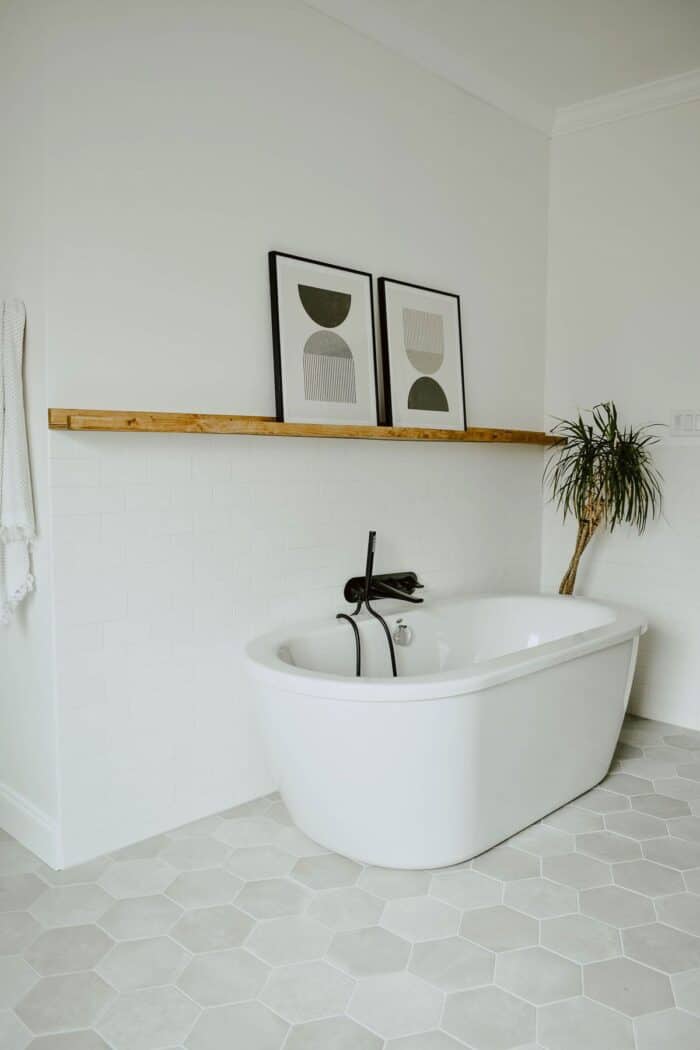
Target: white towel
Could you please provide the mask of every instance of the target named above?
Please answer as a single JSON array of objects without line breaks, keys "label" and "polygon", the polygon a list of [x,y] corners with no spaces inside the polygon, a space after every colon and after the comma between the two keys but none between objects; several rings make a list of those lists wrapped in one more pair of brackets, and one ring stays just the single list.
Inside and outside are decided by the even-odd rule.
[{"label": "white towel", "polygon": [[31,570],[30,546],[35,536],[35,527],[23,392],[22,365],[25,319],[25,306],[19,299],[0,303],[0,623],[7,623],[23,598],[33,589],[34,581]]}]

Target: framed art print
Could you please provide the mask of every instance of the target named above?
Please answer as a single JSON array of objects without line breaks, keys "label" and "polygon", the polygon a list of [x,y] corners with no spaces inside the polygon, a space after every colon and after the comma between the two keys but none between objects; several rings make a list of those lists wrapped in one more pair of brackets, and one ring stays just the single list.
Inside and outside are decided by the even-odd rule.
[{"label": "framed art print", "polygon": [[460,304],[460,296],[387,278],[379,278],[379,300],[384,358],[384,376],[389,424],[400,427],[417,427],[461,430],[466,428],[466,416]]},{"label": "framed art print", "polygon": [[277,419],[282,421],[303,423],[377,425],[378,415],[372,284],[371,274],[279,252],[270,252],[269,257]]}]

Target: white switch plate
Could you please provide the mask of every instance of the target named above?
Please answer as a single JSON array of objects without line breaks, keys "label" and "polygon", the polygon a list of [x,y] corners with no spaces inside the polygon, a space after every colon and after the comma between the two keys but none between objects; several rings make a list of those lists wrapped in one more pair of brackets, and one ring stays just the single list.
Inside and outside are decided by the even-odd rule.
[{"label": "white switch plate", "polygon": [[696,437],[700,438],[700,410],[692,409],[678,409],[672,411],[671,418],[671,435],[681,437]]}]

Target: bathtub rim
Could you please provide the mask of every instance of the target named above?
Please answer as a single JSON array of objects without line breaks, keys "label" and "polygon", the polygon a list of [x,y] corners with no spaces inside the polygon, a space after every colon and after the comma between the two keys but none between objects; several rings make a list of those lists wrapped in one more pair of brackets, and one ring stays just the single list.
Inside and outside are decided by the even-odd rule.
[{"label": "bathtub rim", "polygon": [[[380,702],[425,701],[478,692],[503,683],[633,639],[646,632],[648,625],[646,617],[638,611],[617,603],[576,596],[521,593],[492,593],[451,595],[426,604],[426,609],[491,599],[568,602],[586,604],[611,612],[614,618],[611,622],[574,633],[541,645],[444,671],[398,678],[372,677],[356,678],[299,668],[282,660],[277,651],[294,635],[330,627],[334,621],[328,617],[317,617],[269,632],[250,641],[244,649],[246,669],[254,681],[282,692],[321,698],[329,701]],[[399,604],[387,603],[387,617],[407,611]]]}]

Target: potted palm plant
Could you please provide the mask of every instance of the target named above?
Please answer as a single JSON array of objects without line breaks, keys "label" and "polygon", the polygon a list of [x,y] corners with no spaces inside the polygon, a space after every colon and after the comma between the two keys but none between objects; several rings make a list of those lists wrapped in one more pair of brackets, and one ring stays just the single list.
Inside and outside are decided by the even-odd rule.
[{"label": "potted palm plant", "polygon": [[559,594],[573,594],[581,556],[600,527],[612,532],[619,523],[635,525],[640,535],[661,509],[661,476],[654,467],[650,449],[658,440],[649,427],[621,427],[615,402],[604,402],[590,410],[590,422],[586,422],[580,413],[575,420],[559,420],[551,432],[563,440],[551,453],[545,471],[545,483],[550,487],[552,500],[563,515],[564,521],[570,515],[576,518],[578,525],[575,547],[568,567],[561,581]]}]

